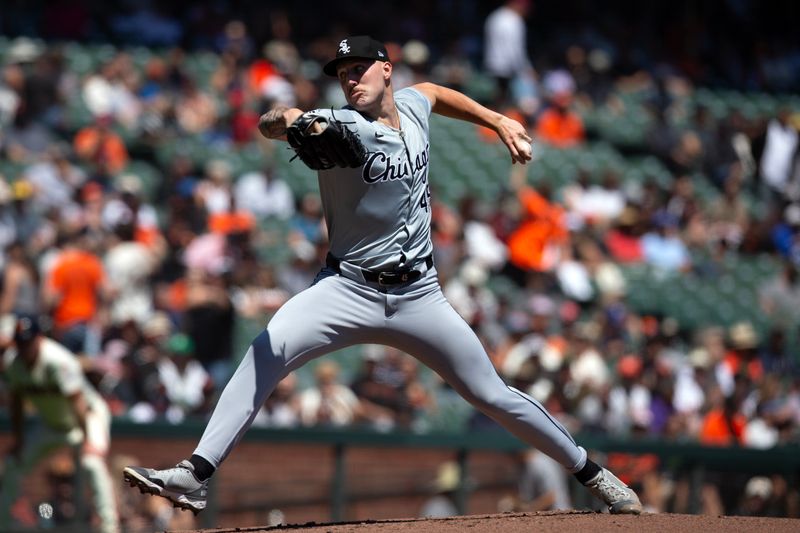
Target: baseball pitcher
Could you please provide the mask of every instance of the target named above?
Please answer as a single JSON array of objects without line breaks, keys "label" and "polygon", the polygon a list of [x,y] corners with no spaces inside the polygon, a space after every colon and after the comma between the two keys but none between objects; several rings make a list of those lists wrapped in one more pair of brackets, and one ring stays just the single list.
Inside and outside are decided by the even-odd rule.
[{"label": "baseball pitcher", "polygon": [[392,85],[392,66],[384,45],[366,35],[343,39],[323,72],[338,79],[348,105],[340,110],[317,109],[309,112],[279,107],[262,115],[259,128],[264,137],[287,140],[301,161],[317,171],[330,242],[326,263],[312,286],[284,304],[252,344],[224,391],[193,456],[169,470],[126,467],[124,479],[141,490],[168,498],[176,506],[198,512],[206,506],[206,483],[253,421],[265,399],[284,376],[316,357],[354,344],[371,343],[388,345],[409,353],[433,369],[463,397],[522,440],[555,459],[607,505],[611,513],[639,513],[642,507],[635,493],[610,472],[591,461],[566,430],[534,399],[503,383],[475,334],[443,297],[432,256],[430,191],[429,186],[429,119],[431,112],[493,129],[508,149],[513,163],[524,164],[531,159],[530,138],[522,125],[477,103],[461,93],[427,82],[394,92]]}]

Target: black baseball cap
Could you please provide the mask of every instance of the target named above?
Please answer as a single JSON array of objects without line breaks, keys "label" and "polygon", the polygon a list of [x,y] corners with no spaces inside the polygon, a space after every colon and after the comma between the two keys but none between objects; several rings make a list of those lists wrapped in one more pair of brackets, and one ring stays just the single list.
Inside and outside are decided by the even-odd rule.
[{"label": "black baseball cap", "polygon": [[17,320],[14,337],[14,341],[19,344],[29,342],[38,336],[42,330],[37,315],[22,314],[17,317]]},{"label": "black baseball cap", "polygon": [[389,57],[385,45],[369,36],[364,35],[347,37],[339,42],[335,58],[330,61],[324,66],[323,71],[328,76],[337,77],[336,67],[339,61],[345,59],[351,58],[368,59],[383,61],[389,61]]}]

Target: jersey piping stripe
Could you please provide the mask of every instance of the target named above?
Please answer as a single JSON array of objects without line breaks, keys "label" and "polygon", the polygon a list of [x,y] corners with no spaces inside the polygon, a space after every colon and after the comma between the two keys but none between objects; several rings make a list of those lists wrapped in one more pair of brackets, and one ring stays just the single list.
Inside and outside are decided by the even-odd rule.
[{"label": "jersey piping stripe", "polygon": [[534,406],[549,419],[558,430],[568,438],[571,442],[577,446],[577,444],[573,438],[544,408],[516,389],[507,385],[505,386],[510,390]]},{"label": "jersey piping stripe", "polygon": [[[506,384],[505,385],[509,390],[518,395],[526,401],[534,406],[548,418],[554,426],[572,442],[577,447],[577,443],[573,438],[548,412],[544,407],[535,402],[520,391]],[[495,367],[495,374],[502,382],[502,378]],[[465,325],[467,324],[463,317],[461,319]]]}]

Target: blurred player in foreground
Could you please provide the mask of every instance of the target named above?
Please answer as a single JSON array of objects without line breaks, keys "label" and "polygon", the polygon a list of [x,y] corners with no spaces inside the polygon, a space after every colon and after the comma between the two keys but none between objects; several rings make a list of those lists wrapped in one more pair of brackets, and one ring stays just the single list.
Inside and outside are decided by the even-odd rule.
[{"label": "blurred player in foreground", "polygon": [[[119,531],[118,518],[113,487],[106,462],[110,439],[110,413],[107,405],[85,377],[78,359],[62,345],[43,335],[37,317],[22,315],[16,321],[11,342],[4,341],[3,374],[10,390],[10,415],[13,435],[12,445],[8,452],[0,490],[0,531],[8,531],[11,527],[10,509],[17,497],[22,477],[33,469],[45,457],[66,446],[80,449],[81,468],[86,472],[96,512],[100,519],[99,532],[114,533]],[[24,432],[24,403],[27,399],[40,415],[30,431]]]}]

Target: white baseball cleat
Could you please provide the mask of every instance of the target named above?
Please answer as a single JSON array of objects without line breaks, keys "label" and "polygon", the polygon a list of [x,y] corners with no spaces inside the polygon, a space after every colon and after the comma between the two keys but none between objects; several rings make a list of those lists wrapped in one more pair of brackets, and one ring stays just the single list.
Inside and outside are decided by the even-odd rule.
[{"label": "white baseball cleat", "polygon": [[129,466],[124,468],[123,473],[124,480],[129,483],[131,487],[137,486],[141,492],[161,496],[171,501],[174,507],[191,511],[196,515],[206,507],[208,480],[200,481],[195,477],[193,465],[187,460],[183,460],[173,468],[162,470],[157,470],[146,468]]},{"label": "white baseball cleat", "polygon": [[608,509],[611,514],[634,514],[639,515],[642,511],[642,506],[636,493],[607,469],[602,468],[600,472],[585,484],[591,493],[608,505]]}]

